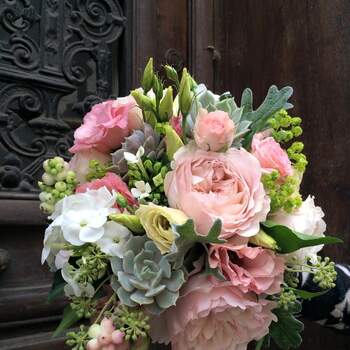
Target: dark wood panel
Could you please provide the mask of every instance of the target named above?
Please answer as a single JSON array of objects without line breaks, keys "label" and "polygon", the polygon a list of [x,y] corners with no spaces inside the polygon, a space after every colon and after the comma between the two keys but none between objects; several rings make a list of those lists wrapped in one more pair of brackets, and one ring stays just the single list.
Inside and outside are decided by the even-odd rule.
[{"label": "dark wood panel", "polygon": [[[344,239],[344,245],[325,248],[325,253],[339,262],[350,262],[350,163],[349,159],[350,141],[348,133],[350,102],[350,11],[349,2],[345,0],[323,1],[248,0],[243,1],[220,0],[215,2],[215,45],[221,53],[221,63],[216,67],[214,87],[219,93],[230,89],[238,99],[243,89],[249,86],[254,90],[256,104],[260,103],[270,85],[274,83],[280,86],[290,85],[295,88],[293,113],[304,117],[304,133],[303,137],[310,164],[304,179],[303,190],[305,195],[310,193],[315,195],[317,203],[325,210],[329,233],[336,233]],[[316,325],[307,324],[304,336],[304,345],[299,349],[348,349],[348,339]]]},{"label": "dark wood panel", "polygon": [[156,64],[159,69],[162,64],[169,63],[174,64],[179,70],[188,63],[187,56],[188,58],[188,2],[185,0],[141,0],[143,1],[134,0],[134,9],[133,14],[134,18],[133,33],[133,75],[133,86],[137,88],[140,84],[141,74],[145,65],[150,57],[154,57]]}]

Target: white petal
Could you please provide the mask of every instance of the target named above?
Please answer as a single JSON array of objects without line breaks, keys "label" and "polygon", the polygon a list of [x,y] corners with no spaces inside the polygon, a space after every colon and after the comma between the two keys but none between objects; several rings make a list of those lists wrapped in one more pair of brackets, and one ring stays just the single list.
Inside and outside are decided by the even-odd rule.
[{"label": "white petal", "polygon": [[124,152],[124,157],[127,162],[132,163],[137,163],[138,161],[137,155],[136,157],[134,154],[133,154],[129,152]]},{"label": "white petal", "polygon": [[81,241],[79,238],[80,226],[76,224],[69,224],[68,222],[67,226],[65,223],[62,227],[63,235],[66,241],[67,241],[73,245],[80,246],[84,244],[86,242]]},{"label": "white petal", "polygon": [[136,198],[139,198],[142,194],[142,193],[139,189],[135,188],[132,188],[131,191],[132,195]]},{"label": "white petal", "polygon": [[136,154],[136,156],[139,160],[144,154],[145,150],[144,150],[143,146],[140,146]]},{"label": "white petal", "polygon": [[148,183],[146,183],[145,188],[145,192],[150,193],[151,193],[152,190],[150,184]]},{"label": "white petal", "polygon": [[103,236],[104,232],[104,227],[94,228],[87,226],[86,226],[82,228],[81,227],[79,235],[79,239],[84,242],[95,242],[99,240]]}]

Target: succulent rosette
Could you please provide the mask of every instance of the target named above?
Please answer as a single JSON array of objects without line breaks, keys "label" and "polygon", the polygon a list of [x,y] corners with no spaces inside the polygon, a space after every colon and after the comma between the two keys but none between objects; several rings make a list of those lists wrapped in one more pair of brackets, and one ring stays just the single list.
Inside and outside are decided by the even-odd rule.
[{"label": "succulent rosette", "polygon": [[139,305],[144,305],[147,310],[152,313],[160,313],[171,306],[175,305],[176,301],[179,296],[179,291],[184,282],[184,272],[180,270],[173,271],[171,265],[165,256],[162,256],[159,250],[153,242],[148,240],[145,236],[131,237],[124,249],[125,252],[123,258],[112,258],[111,263],[112,269],[115,276],[112,281],[112,287],[116,292],[121,302],[126,305],[132,307]]},{"label": "succulent rosette", "polygon": [[[303,200],[299,190],[307,164],[302,142],[294,140],[302,134],[301,118],[289,114],[292,88],[271,86],[261,105],[254,110],[252,90],[244,89],[239,106],[230,92],[215,94],[203,84],[198,84],[185,68],[181,75],[171,66],[165,65],[165,75],[172,86],[164,86],[164,81],[154,69],[151,58],[144,71],[140,88],[131,91],[130,95],[94,105],[84,118],[81,126],[75,131],[72,158],[69,162],[58,156],[44,161],[42,179],[39,183],[41,208],[50,221],[45,232],[41,263],[47,262],[55,276],[49,300],[64,295],[70,300],[56,335],[83,318],[93,321],[90,327],[83,325],[67,333],[67,345],[74,350],[148,350],[151,342],[170,343],[173,350],[246,350],[252,341],[260,350],[272,340],[283,350],[300,345],[302,324],[297,318],[304,297],[311,298],[333,287],[336,279],[334,264],[328,257],[322,259],[317,254],[325,244],[338,243],[339,239],[325,234],[324,214],[312,195]],[[303,290],[301,273],[309,274],[317,288],[316,292]]]}]

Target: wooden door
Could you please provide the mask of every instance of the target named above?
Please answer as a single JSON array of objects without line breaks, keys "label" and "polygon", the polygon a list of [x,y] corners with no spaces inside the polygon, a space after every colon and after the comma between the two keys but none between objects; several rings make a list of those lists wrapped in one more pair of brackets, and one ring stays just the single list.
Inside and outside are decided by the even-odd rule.
[{"label": "wooden door", "polygon": [[[295,106],[292,112],[303,117],[305,151],[309,158],[309,166],[303,182],[303,193],[315,195],[317,204],[324,209],[328,226],[328,233],[336,234],[344,239],[344,244],[326,248],[324,252],[338,262],[350,263],[350,141],[348,129],[350,104],[350,3],[346,0],[315,0],[309,1],[279,0],[247,0],[243,1],[227,0],[207,1],[206,17],[211,8],[213,21],[201,28],[210,28],[205,37],[211,38],[215,60],[211,72],[205,71],[202,77],[219,93],[230,90],[238,99],[245,87],[252,87],[256,105],[261,102],[269,86],[275,84],[280,87],[288,85],[292,86],[295,92],[292,101]],[[322,349],[349,350],[349,338],[307,322],[301,350]]]}]

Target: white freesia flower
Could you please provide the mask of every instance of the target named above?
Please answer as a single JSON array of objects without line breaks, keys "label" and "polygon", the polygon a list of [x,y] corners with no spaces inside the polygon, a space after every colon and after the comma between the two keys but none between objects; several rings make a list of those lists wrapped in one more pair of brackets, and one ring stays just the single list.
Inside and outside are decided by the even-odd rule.
[{"label": "white freesia flower", "polygon": [[101,249],[102,252],[110,256],[116,256],[122,258],[124,250],[123,249],[127,241],[130,236],[130,231],[124,226],[115,222],[111,221],[107,222],[104,228],[105,230],[103,237],[96,242],[97,246]]},{"label": "white freesia flower", "polygon": [[73,267],[67,263],[63,265],[61,272],[63,278],[67,283],[64,288],[65,293],[67,297],[73,296],[82,297],[80,296],[85,296],[90,298],[94,296],[95,292],[94,287],[89,283],[82,284],[77,282],[78,274],[74,274],[73,271]]},{"label": "white freesia flower", "polygon": [[[273,222],[286,226],[295,231],[314,236],[323,237],[326,229],[326,224],[323,219],[324,213],[320,207],[315,206],[314,197],[310,196],[303,202],[300,208],[299,208],[292,213],[286,213],[285,211],[281,210],[271,215],[270,218]],[[313,262],[317,262],[317,253],[323,248],[323,244],[317,246],[309,247],[300,249],[288,255],[288,259],[296,259],[299,263],[304,263],[308,257]]]},{"label": "white freesia flower", "polygon": [[118,210],[113,207],[116,200],[116,193],[111,194],[104,186],[102,188],[68,196],[58,203],[54,212],[51,217],[54,220],[49,227],[49,231],[55,227],[60,227],[64,238],[68,242],[72,245],[79,246],[89,242],[95,242],[103,237],[105,230],[105,225],[110,214],[114,213]]},{"label": "white freesia flower", "polygon": [[124,152],[124,157],[126,161],[132,164],[136,164],[140,162],[141,161],[141,157],[143,156],[145,151],[143,147],[141,146],[140,146],[136,154],[136,155],[132,153],[128,152]]},{"label": "white freesia flower", "polygon": [[131,192],[134,197],[138,199],[142,199],[147,198],[150,194],[152,190],[150,184],[145,182],[141,180],[142,181],[136,181],[135,184],[135,188],[133,188],[132,187]]}]

